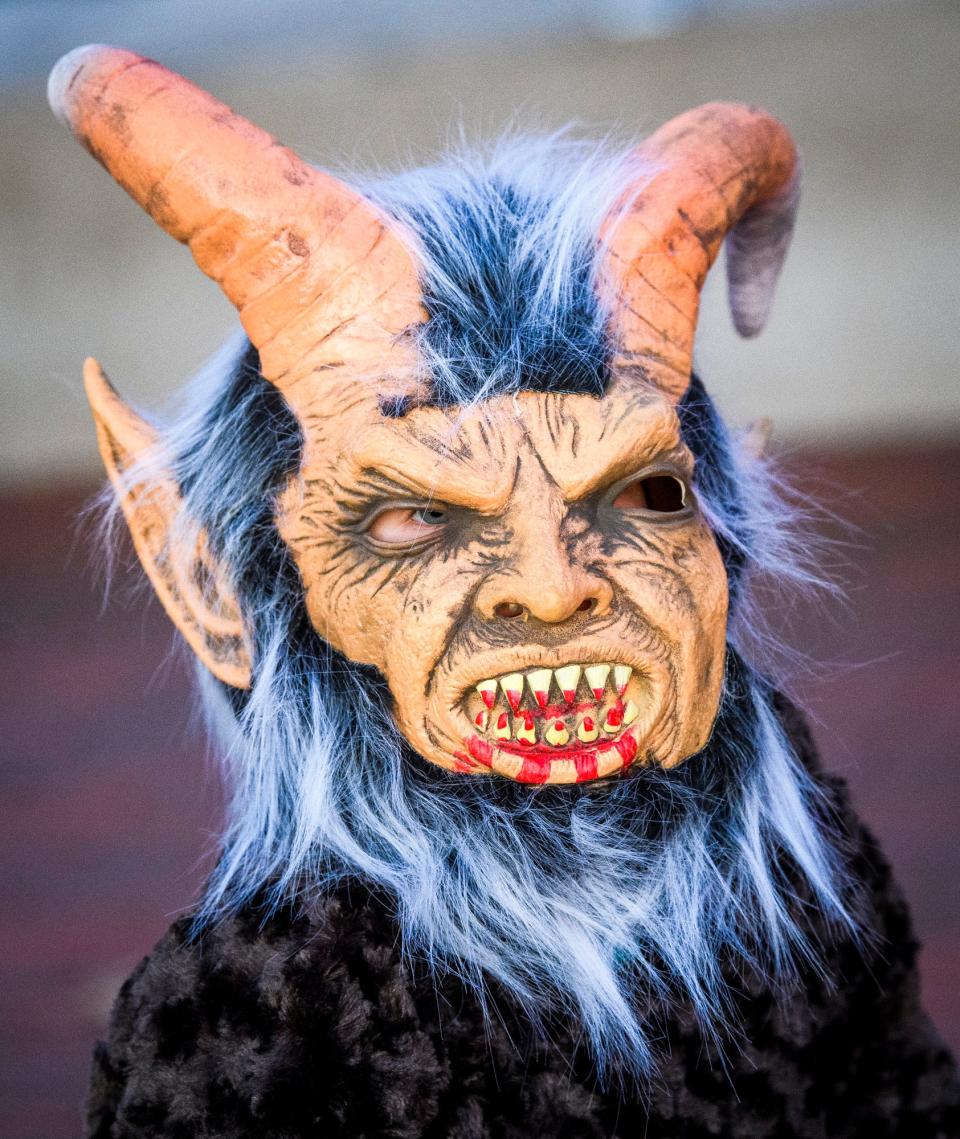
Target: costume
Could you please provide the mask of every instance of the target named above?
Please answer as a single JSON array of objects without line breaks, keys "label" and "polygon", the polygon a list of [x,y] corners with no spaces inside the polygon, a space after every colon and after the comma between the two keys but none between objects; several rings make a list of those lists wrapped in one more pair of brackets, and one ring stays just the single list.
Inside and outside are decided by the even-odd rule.
[{"label": "costume", "polygon": [[[404,968],[397,951],[397,928],[383,899],[348,890],[331,895],[310,915],[275,914],[263,927],[258,912],[248,909],[200,942],[190,942],[187,920],[176,924],[121,992],[108,1044],[100,1045],[95,1063],[90,1134],[98,1136],[153,1134],[265,1135],[503,1137],[555,1135],[604,1138],[635,1135],[744,1137],[929,1136],[957,1134],[954,1066],[918,1004],[913,944],[907,915],[879,850],[849,812],[839,780],[830,780],[831,791],[857,844],[856,870],[871,897],[864,921],[886,939],[887,951],[866,956],[849,943],[832,951],[825,965],[843,981],[836,992],[813,970],[806,971],[800,993],[780,1005],[764,977],[754,975],[738,980],[737,1017],[746,1045],[731,1052],[726,1070],[702,1045],[689,1007],[674,1008],[663,1029],[668,1052],[646,1099],[597,1089],[587,1058],[577,1054],[577,1029],[555,1024],[549,1049],[537,1044],[509,1004],[501,1010],[506,1020],[488,1029],[474,997],[448,976],[435,994],[433,979]],[[796,722],[806,762],[814,761],[804,729]]]},{"label": "costume", "polygon": [[50,78],[51,105],[113,176],[180,242],[236,305],[247,338],[195,385],[183,415],[160,431],[125,406],[93,360],[84,372],[104,460],[148,577],[195,655],[211,723],[221,738],[232,799],[219,862],[195,916],[175,927],[121,995],[95,1074],[89,1122],[93,1135],[948,1134],[959,1125],[956,1072],[917,1004],[910,931],[882,858],[852,816],[839,785],[819,772],[802,726],[757,654],[752,585],[758,574],[804,583],[814,572],[762,454],[730,435],[691,366],[700,288],[725,238],[732,315],[745,336],[763,327],[799,200],[797,155],[784,127],[759,109],[716,103],[679,115],[637,149],[616,156],[561,139],[506,141],[489,154],[351,187],[316,170],[179,76],[121,49],[90,47],[65,56]]}]

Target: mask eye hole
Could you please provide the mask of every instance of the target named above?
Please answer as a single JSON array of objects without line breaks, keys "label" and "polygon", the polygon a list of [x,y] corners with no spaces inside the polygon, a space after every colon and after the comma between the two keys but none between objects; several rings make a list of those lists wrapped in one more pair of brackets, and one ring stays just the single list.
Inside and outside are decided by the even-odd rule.
[{"label": "mask eye hole", "polygon": [[370,524],[367,533],[376,542],[391,546],[404,546],[435,538],[449,522],[449,513],[446,508],[434,505],[419,507],[392,507],[379,512]]},{"label": "mask eye hole", "polygon": [[687,500],[686,487],[682,481],[674,476],[665,474],[656,474],[634,480],[621,489],[612,504],[615,509],[642,510],[668,514],[681,512],[686,508]]}]

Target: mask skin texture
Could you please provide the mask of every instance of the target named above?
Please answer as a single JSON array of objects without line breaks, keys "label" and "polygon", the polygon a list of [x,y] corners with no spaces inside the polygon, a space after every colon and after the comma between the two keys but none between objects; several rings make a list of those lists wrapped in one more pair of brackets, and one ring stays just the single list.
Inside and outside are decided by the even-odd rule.
[{"label": "mask skin texture", "polygon": [[[716,714],[722,673],[727,604],[725,572],[713,535],[698,510],[692,488],[693,462],[671,402],[639,379],[617,378],[604,396],[528,393],[493,398],[467,410],[418,407],[399,418],[382,417],[373,392],[358,399],[353,387],[318,398],[314,458],[284,496],[278,525],[305,582],[307,611],[319,634],[348,658],[377,668],[388,681],[400,728],[416,751],[449,770],[503,775],[529,783],[565,783],[618,773],[637,760],[671,767],[704,746]],[[668,497],[659,510],[644,501],[643,486],[665,487]]]}]

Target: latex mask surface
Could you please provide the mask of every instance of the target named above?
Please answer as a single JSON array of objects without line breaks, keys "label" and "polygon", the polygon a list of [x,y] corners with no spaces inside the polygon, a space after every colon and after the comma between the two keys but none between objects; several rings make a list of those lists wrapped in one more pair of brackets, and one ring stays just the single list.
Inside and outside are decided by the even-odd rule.
[{"label": "latex mask surface", "polygon": [[[700,289],[727,233],[731,301],[737,328],[748,335],[761,328],[792,228],[797,186],[797,156],[785,128],[761,110],[715,103],[679,116],[653,135],[636,154],[636,180],[611,206],[597,233],[598,267],[593,286],[606,315],[604,381],[595,391],[569,390],[562,379],[456,405],[438,394],[423,345],[435,316],[425,290],[417,235],[360,194],[310,166],[204,92],[151,61],[118,49],[92,46],[65,56],[51,78],[51,103],[87,148],[166,231],[183,243],[234,304],[266,377],[296,416],[302,437],[301,462],[276,502],[276,524],[300,575],[309,619],[317,633],[345,657],[380,671],[389,687],[396,723],[415,752],[451,772],[539,783],[571,783],[612,776],[637,763],[674,767],[704,747],[716,718],[723,680],[728,600],[725,566],[696,494],[693,457],[681,437],[677,406],[689,385]],[[186,546],[170,538],[181,491],[174,477],[138,489],[136,468],[154,444],[152,429],[122,402],[91,360],[85,374],[105,462],[117,489],[141,560],[171,618],[214,677],[236,689],[248,688],[257,665],[254,634],[224,568],[202,533]]]}]

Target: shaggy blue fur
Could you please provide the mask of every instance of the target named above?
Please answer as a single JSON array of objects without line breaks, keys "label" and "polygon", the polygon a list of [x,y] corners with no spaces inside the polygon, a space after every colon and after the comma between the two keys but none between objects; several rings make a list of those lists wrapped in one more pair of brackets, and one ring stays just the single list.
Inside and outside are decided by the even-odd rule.
[{"label": "shaggy blue fur", "polygon": [[401,222],[417,242],[424,302],[429,319],[420,330],[420,353],[433,387],[431,402],[440,406],[459,405],[517,389],[602,394],[608,381],[607,312],[596,290],[597,230],[626,185],[636,184],[641,173],[630,150],[619,152],[559,134],[542,138],[506,137],[486,151],[462,150],[442,164],[360,184],[359,189]]},{"label": "shaggy blue fur", "polygon": [[[449,776],[413,754],[395,727],[383,678],[342,658],[314,632],[305,614],[301,583],[273,524],[274,500],[299,464],[300,431],[281,396],[260,377],[255,350],[234,348],[193,385],[189,408],[163,432],[153,470],[174,469],[184,495],[175,543],[202,525],[231,575],[255,641],[255,678],[250,694],[235,693],[201,674],[207,708],[222,745],[231,798],[222,854],[197,917],[198,929],[265,891],[275,908],[359,875],[394,896],[406,952],[460,974],[482,997],[492,977],[537,1021],[559,1008],[575,1016],[602,1070],[650,1074],[653,1027],[641,1010],[653,1002],[688,996],[708,1034],[723,1034],[730,995],[721,976],[723,962],[746,961],[788,986],[800,961],[816,963],[818,949],[801,936],[785,870],[799,873],[830,920],[852,929],[843,863],[817,790],[796,760],[773,711],[771,682],[745,656],[754,619],[751,584],[759,572],[802,585],[813,579],[804,543],[790,536],[789,517],[767,465],[740,452],[696,378],[679,409],[683,433],[696,458],[695,494],[718,538],[731,582],[732,607],[725,686],[719,718],[708,747],[673,772],[637,768],[621,781],[534,790],[494,778]],[[598,153],[549,139],[525,150],[515,142],[487,160],[423,171],[366,189],[417,234],[428,258],[425,280],[430,316],[420,342],[440,402],[460,405],[501,391],[552,387],[601,393],[606,377],[605,315],[593,292],[597,225],[632,171]]]}]

